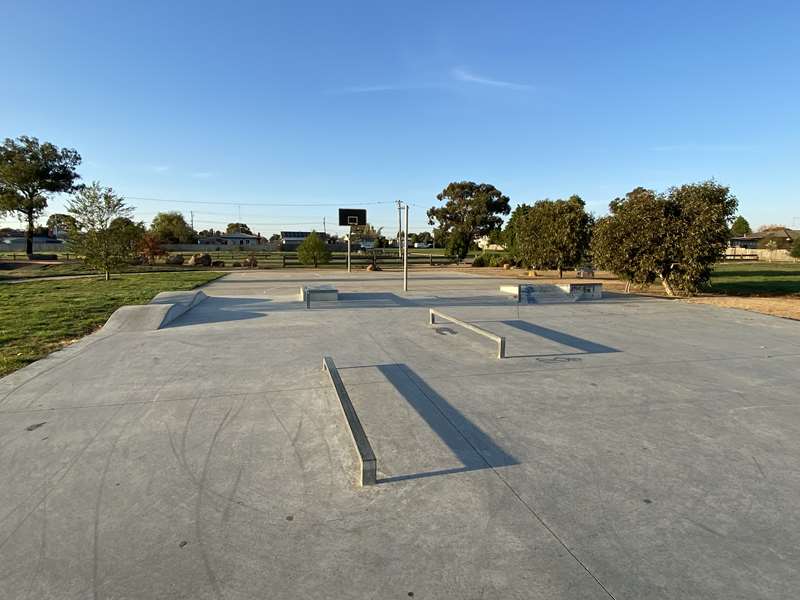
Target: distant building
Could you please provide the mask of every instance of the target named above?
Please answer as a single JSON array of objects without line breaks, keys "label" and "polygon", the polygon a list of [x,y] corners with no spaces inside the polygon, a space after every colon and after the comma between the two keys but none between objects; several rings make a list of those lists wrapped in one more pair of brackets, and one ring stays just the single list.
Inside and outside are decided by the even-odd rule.
[{"label": "distant building", "polygon": [[[280,231],[280,242],[282,249],[287,250],[294,249],[302,243],[312,232],[284,231]],[[327,234],[319,232],[315,232],[319,237],[329,243],[331,242]]]},{"label": "distant building", "polygon": [[775,241],[778,248],[789,249],[793,242],[800,237],[800,230],[794,230],[786,228],[775,228],[746,235],[733,237],[729,239],[728,246],[732,248],[737,248],[752,249],[765,248],[768,241]]},{"label": "distant building", "polygon": [[255,246],[266,242],[260,235],[254,235],[237,232],[235,233],[209,237],[200,239],[198,243],[202,245],[215,245],[219,246],[223,245],[234,246]]}]

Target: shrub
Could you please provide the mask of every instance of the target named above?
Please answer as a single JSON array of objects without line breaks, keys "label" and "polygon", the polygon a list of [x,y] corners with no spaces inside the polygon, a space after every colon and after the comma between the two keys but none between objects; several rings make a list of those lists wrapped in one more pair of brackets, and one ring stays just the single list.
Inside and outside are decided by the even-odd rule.
[{"label": "shrub", "polygon": [[476,256],[473,261],[472,264],[473,267],[484,267],[489,266],[489,261],[485,253],[483,253]]},{"label": "shrub", "polygon": [[313,230],[307,238],[298,246],[297,250],[298,258],[302,264],[306,265],[313,264],[315,268],[320,264],[325,264],[330,261],[331,253],[326,244]]},{"label": "shrub", "polygon": [[168,255],[165,260],[165,264],[170,265],[182,265],[184,262],[184,256],[181,254],[177,254],[175,255]]},{"label": "shrub", "polygon": [[790,251],[790,255],[796,259],[800,259],[800,235],[794,241]]}]

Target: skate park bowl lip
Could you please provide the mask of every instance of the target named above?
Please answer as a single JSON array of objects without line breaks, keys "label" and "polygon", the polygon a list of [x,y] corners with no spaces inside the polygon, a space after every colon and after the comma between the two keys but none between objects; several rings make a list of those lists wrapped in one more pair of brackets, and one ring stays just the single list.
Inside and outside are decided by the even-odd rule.
[{"label": "skate park bowl lip", "polygon": [[111,333],[122,332],[130,332],[153,331],[161,329],[205,300],[207,296],[202,290],[189,290],[191,291],[163,292],[159,293],[148,305],[128,305],[118,308],[111,316],[102,328],[102,331]]}]

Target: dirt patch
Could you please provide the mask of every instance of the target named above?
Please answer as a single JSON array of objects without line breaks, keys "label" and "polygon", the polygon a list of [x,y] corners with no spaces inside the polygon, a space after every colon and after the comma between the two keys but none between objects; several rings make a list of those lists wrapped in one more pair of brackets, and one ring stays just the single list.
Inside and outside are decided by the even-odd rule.
[{"label": "dirt patch", "polygon": [[702,296],[686,300],[690,303],[707,304],[727,308],[734,308],[793,319],[800,320],[800,296],[768,297],[713,296]]}]

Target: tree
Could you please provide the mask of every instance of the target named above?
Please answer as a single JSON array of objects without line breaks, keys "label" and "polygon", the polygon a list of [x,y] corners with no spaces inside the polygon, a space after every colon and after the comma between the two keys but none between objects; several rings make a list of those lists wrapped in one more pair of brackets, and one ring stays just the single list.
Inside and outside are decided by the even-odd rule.
[{"label": "tree", "polygon": [[326,244],[315,231],[312,231],[298,247],[297,250],[298,258],[302,264],[308,265],[313,264],[315,268],[321,263],[326,264],[330,261],[331,253]]},{"label": "tree", "polygon": [[742,237],[751,234],[752,230],[747,220],[742,216],[737,216],[732,225],[730,230],[731,236],[736,237]]},{"label": "tree", "polygon": [[153,219],[150,230],[162,243],[175,244],[189,244],[197,242],[197,235],[187,222],[180,212],[172,211],[174,212],[162,212],[157,214]]},{"label": "tree", "polygon": [[69,214],[55,213],[48,217],[46,224],[48,230],[52,232],[56,237],[61,233],[65,233],[75,226],[73,217]]},{"label": "tree", "polygon": [[713,264],[723,256],[729,235],[729,225],[739,203],[727,187],[717,184],[714,180],[674,187],[661,194],[642,188],[636,188],[624,198],[618,198],[610,203],[610,215],[599,220],[594,229],[592,252],[597,266],[610,270],[626,281],[644,285],[660,280],[667,295],[673,296],[678,292],[693,294],[708,282]]},{"label": "tree", "polygon": [[110,273],[130,260],[135,254],[144,233],[144,224],[135,223],[129,218],[133,213],[133,208],[126,205],[123,198],[115,194],[111,188],[103,187],[97,182],[93,182],[90,186],[80,189],[69,202],[69,212],[75,220],[75,224],[70,231],[69,240],[70,249],[81,255],[86,265],[104,274],[106,280],[110,280]]},{"label": "tree", "polygon": [[436,198],[445,205],[438,207],[433,207],[427,211],[429,224],[433,225],[438,222],[436,237],[437,241],[443,236],[449,252],[461,259],[468,253],[470,244],[478,237],[488,234],[502,225],[502,218],[498,215],[505,215],[510,213],[509,199],[492,185],[483,183],[479,184],[469,181],[450,183]]},{"label": "tree", "polygon": [[579,196],[575,195],[566,200],[540,200],[522,212],[514,226],[514,244],[520,259],[527,265],[534,265],[540,268],[551,268],[558,269],[560,278],[563,274],[563,269],[575,266],[585,255],[588,250],[592,223],[592,218],[585,210],[585,204]]},{"label": "tree", "polygon": [[280,240],[281,239],[281,235],[279,233],[275,233],[271,235],[269,239],[269,242],[276,242]]},{"label": "tree", "polygon": [[196,233],[199,238],[219,237],[223,235],[221,231],[212,229],[202,230]]},{"label": "tree", "polygon": [[800,234],[794,240],[790,252],[790,254],[793,258],[800,259]]},{"label": "tree", "polygon": [[33,252],[33,241],[35,220],[47,206],[49,196],[56,193],[72,192],[76,189],[75,183],[80,177],[74,169],[81,163],[81,156],[74,149],[62,149],[48,142],[42,143],[35,137],[22,136],[14,140],[7,137],[0,148],[0,214],[5,212],[16,213],[27,222],[26,237],[26,253],[30,256]]},{"label": "tree", "polygon": [[426,231],[424,231],[417,234],[416,233],[415,242],[416,243],[426,244],[429,245],[433,243],[433,237],[431,233]]},{"label": "tree", "polygon": [[254,235],[250,229],[247,224],[241,223],[230,223],[227,225],[226,232],[228,234],[241,233],[245,234]]},{"label": "tree", "polygon": [[161,244],[159,238],[151,232],[145,232],[141,238],[139,246],[140,253],[149,264],[154,264],[157,257],[167,254],[165,250],[161,248]]},{"label": "tree", "polygon": [[532,206],[527,204],[519,204],[513,211],[510,218],[507,222],[502,235],[502,241],[510,255],[517,259],[521,259],[518,241],[518,227],[525,215],[531,210]]}]

